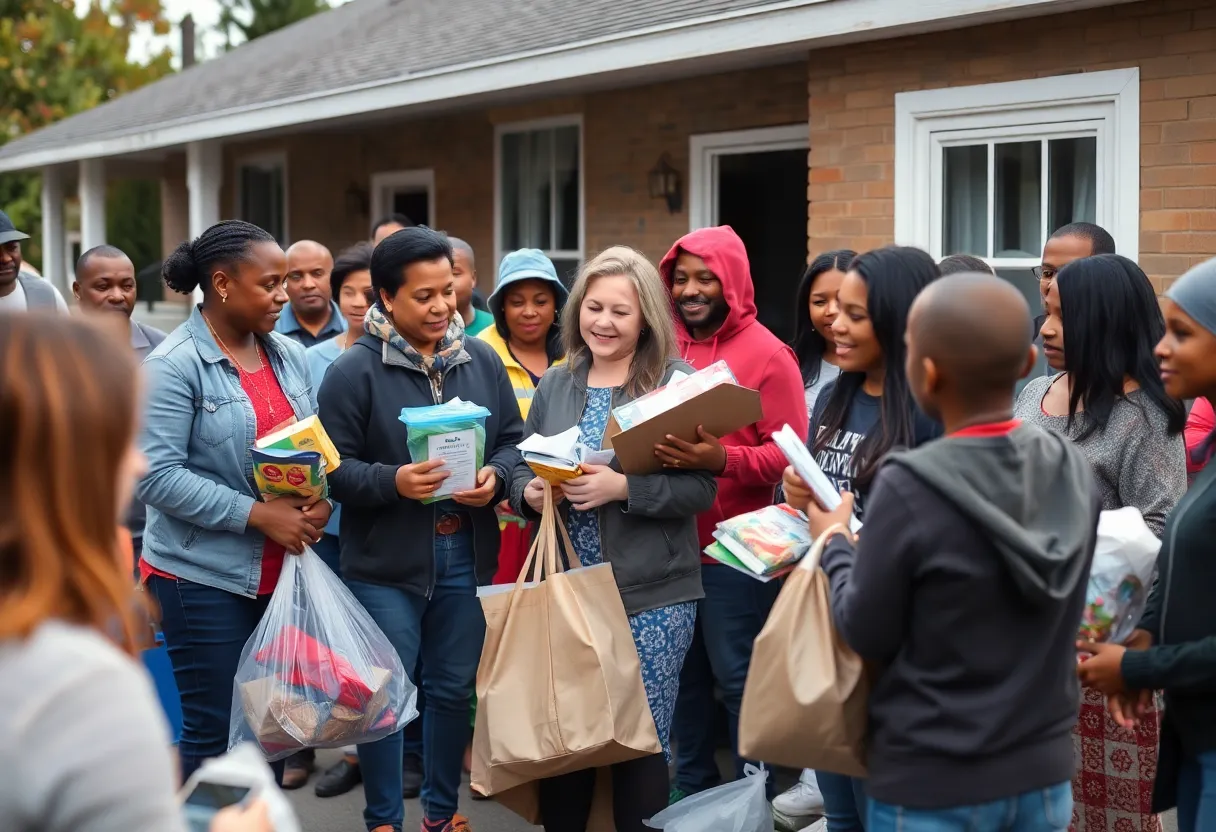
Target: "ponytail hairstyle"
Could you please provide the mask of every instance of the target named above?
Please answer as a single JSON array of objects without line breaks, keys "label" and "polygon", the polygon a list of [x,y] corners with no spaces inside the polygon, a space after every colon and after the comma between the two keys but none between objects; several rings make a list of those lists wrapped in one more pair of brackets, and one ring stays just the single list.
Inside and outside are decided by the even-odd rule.
[{"label": "ponytail hairstyle", "polygon": [[213,290],[211,277],[216,270],[229,267],[248,258],[249,250],[253,245],[264,242],[276,242],[275,238],[268,232],[257,226],[240,220],[226,220],[210,227],[192,241],[183,242],[166,258],[162,266],[162,276],[166,285],[175,292],[188,295],[201,286],[205,296]]},{"label": "ponytail hairstyle", "polygon": [[815,329],[809,318],[809,302],[815,280],[823,273],[833,270],[846,272],[857,255],[853,250],[842,249],[822,253],[813,260],[806,269],[798,285],[793,339],[791,345],[797,359],[804,387],[809,387],[818,381],[823,361],[828,345],[823,335]]},{"label": "ponytail hairstyle", "polygon": [[[913,447],[915,440],[915,418],[917,407],[909,389],[905,367],[906,346],[904,339],[909,311],[917,295],[940,275],[938,266],[928,254],[917,248],[892,246],[871,251],[855,258],[850,266],[866,283],[868,312],[883,358],[885,368],[879,425],[862,439],[854,452],[854,483],[861,488],[869,487],[884,456],[894,449]],[[846,422],[853,402],[866,380],[863,372],[847,372],[838,376],[824,410],[822,424],[813,446],[815,452],[822,451]]]}]

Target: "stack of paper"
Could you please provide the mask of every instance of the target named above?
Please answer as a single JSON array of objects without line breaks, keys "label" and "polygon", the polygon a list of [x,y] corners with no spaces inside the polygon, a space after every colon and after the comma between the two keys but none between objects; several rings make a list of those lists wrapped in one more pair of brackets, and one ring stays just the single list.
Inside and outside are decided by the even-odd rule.
[{"label": "stack of paper", "polygon": [[581,441],[581,432],[577,425],[559,434],[552,436],[532,435],[517,446],[528,465],[537,476],[555,485],[574,479],[583,473],[581,466],[585,464],[604,465],[610,464],[614,458],[613,450],[598,451],[591,449]]},{"label": "stack of paper", "polygon": [[708,556],[762,581],[767,581],[788,573],[809,550],[812,542],[804,515],[787,505],[766,507],[719,523],[714,533],[716,543],[704,550]]},{"label": "stack of paper", "polygon": [[735,383],[735,377],[725,361],[719,361],[690,375],[676,371],[666,385],[613,410],[612,416],[620,430],[626,431],[667,411],[719,385]]},{"label": "stack of paper", "polygon": [[[802,439],[787,423],[784,427],[773,435],[773,439],[797,473],[811,488],[819,503],[828,511],[832,511],[841,504],[840,494],[817,463]],[[861,528],[861,523],[854,514],[849,521],[850,531],[856,534]]]}]

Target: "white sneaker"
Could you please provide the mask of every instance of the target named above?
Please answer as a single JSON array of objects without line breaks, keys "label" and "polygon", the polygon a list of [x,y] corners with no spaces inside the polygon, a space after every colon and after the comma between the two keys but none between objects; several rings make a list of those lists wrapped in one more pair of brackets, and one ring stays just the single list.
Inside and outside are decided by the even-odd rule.
[{"label": "white sneaker", "polygon": [[824,808],[823,799],[817,784],[813,771],[805,770],[796,785],[774,799],[772,804],[775,820],[778,827],[786,832],[797,832],[808,827],[823,814]]}]

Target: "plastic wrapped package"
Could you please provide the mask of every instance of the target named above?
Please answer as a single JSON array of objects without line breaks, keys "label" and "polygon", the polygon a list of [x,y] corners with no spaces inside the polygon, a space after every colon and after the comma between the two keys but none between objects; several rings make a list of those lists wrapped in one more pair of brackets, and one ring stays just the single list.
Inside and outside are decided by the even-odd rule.
[{"label": "plastic wrapped package", "polygon": [[626,431],[651,418],[699,395],[716,386],[723,384],[735,384],[736,380],[726,361],[720,360],[692,374],[675,377],[667,384],[655,390],[613,410],[612,415],[621,430]]},{"label": "plastic wrapped package", "polygon": [[769,576],[786,572],[809,551],[812,541],[804,515],[787,505],[771,505],[718,523],[713,536],[756,576]]},{"label": "plastic wrapped package", "polygon": [[1160,542],[1146,524],[1139,510],[1133,507],[1100,512],[1097,539],[1079,636],[1090,641],[1120,643],[1130,636],[1143,612],[1155,570]]},{"label": "plastic wrapped package", "polygon": [[769,773],[764,768],[746,764],[744,778],[692,795],[667,808],[646,822],[647,826],[667,832],[773,832],[774,822],[771,807],[766,797],[765,784]]},{"label": "plastic wrapped package", "polygon": [[486,433],[485,421],[491,412],[484,407],[458,398],[440,405],[402,409],[399,420],[407,426],[407,445],[411,460],[414,464],[436,459],[443,459],[445,464],[441,469],[449,472],[450,476],[441,483],[434,493],[420,502],[431,503],[449,497],[454,493],[475,489],[477,472],[484,466]]},{"label": "plastic wrapped package", "polygon": [[310,548],[298,557],[289,555],[263,618],[244,647],[234,680],[229,749],[243,742],[256,742],[268,760],[279,760],[303,748],[334,748],[374,741],[396,732],[417,716],[417,693],[391,643],[351,593]]}]

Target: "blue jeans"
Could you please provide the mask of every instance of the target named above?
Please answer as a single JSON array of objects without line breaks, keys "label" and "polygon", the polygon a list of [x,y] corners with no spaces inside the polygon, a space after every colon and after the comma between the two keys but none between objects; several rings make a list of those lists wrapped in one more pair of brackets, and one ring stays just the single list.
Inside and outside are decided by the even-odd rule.
[{"label": "blue jeans", "polygon": [[[463,531],[453,535],[434,537],[435,583],[430,599],[387,586],[351,581],[347,585],[395,647],[405,668],[414,669],[422,658],[421,680],[415,680],[426,696],[423,720],[423,784],[421,796],[423,812],[427,820],[437,821],[451,818],[457,810],[464,751],[470,735],[469,711],[485,630],[484,619],[477,596],[472,532]],[[358,746],[366,800],[364,817],[368,830],[384,824],[400,831],[405,818],[402,794],[403,758],[402,731],[376,742]]]},{"label": "blue jeans", "polygon": [[871,799],[869,803],[867,828],[872,832],[971,832],[976,829],[985,832],[1064,832],[1069,828],[1073,805],[1071,784],[1066,782],[1047,788],[1024,793],[1015,797],[974,805],[935,810],[916,810],[888,805]]},{"label": "blue jeans", "polygon": [[823,798],[827,832],[864,832],[867,827],[865,816],[867,801],[864,779],[825,771],[816,771],[815,777]]},{"label": "blue jeans", "polygon": [[728,719],[730,742],[735,768],[735,779],[742,778],[745,761],[738,756],[738,724],[740,708],[754,641],[763,626],[780,590],[780,581],[762,583],[725,566],[705,564],[701,570],[705,596],[699,603],[693,642],[683,664],[672,732],[676,750],[675,787],[691,795],[713,787],[722,781],[715,759],[715,687],[720,688]]},{"label": "blue jeans", "polygon": [[1198,832],[1216,829],[1216,752],[1206,752],[1193,759],[1184,759],[1180,767],[1177,789],[1177,812],[1179,832]]},{"label": "blue jeans", "polygon": [[[182,780],[187,779],[207,759],[222,755],[227,751],[232,709],[233,683],[243,648],[258,625],[271,597],[267,595],[252,599],[181,579],[167,579],[153,574],[146,583],[161,611],[161,626],[181,701],[183,723],[179,751]],[[281,781],[283,762],[273,764],[277,779]]]},{"label": "blue jeans", "polygon": [[322,540],[312,545],[312,549],[331,570],[336,575],[341,576],[339,539],[336,535],[324,534]]}]

